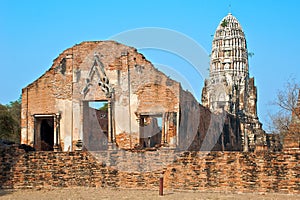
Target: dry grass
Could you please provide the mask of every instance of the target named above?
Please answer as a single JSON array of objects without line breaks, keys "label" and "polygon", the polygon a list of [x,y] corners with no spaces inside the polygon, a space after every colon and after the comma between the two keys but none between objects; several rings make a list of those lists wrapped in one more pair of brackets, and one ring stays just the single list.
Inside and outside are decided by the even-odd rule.
[{"label": "dry grass", "polygon": [[235,200],[233,199],[242,200],[250,199],[269,200],[275,200],[279,199],[290,200],[296,200],[300,199],[300,194],[294,195],[288,194],[266,193],[262,194],[254,193],[236,193],[238,194],[230,193],[218,193],[200,192],[178,191],[172,191],[168,190],[164,191],[164,196],[159,196],[158,191],[150,190],[117,189],[97,188],[92,188],[81,187],[77,188],[66,188],[44,189],[38,190],[34,189],[18,190],[0,190],[0,199],[10,199],[15,200],[19,199],[26,200],[26,199],[31,200],[50,199],[56,200],[63,199],[61,200],[70,199],[116,199],[120,200],[122,199],[135,200],[133,199],[153,200],[157,199],[162,200],[178,199],[181,200],[220,199],[218,200],[226,199]]}]

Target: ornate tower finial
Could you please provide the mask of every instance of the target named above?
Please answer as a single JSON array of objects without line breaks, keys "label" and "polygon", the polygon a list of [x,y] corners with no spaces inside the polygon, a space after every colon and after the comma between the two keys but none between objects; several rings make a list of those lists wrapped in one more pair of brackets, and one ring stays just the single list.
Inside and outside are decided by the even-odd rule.
[{"label": "ornate tower finial", "polygon": [[222,19],[216,30],[212,44],[212,48],[210,66],[210,74],[206,90],[208,94],[202,99],[205,100],[202,105],[209,107],[214,112],[219,112],[223,110],[236,115],[242,111],[246,113],[249,110],[253,110],[251,115],[256,116],[256,109],[249,109],[247,103],[248,93],[255,92],[248,89],[249,79],[248,51],[244,32],[238,20],[230,13]]}]

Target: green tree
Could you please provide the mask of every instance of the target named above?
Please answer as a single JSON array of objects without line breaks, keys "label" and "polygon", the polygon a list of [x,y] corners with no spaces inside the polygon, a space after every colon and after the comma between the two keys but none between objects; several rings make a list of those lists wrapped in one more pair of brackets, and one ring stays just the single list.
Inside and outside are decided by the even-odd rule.
[{"label": "green tree", "polygon": [[108,103],[104,103],[102,107],[99,108],[99,110],[106,111],[108,110]]},{"label": "green tree", "polygon": [[21,101],[19,98],[19,100],[11,102],[7,105],[1,105],[0,103],[0,139],[3,139],[12,141],[18,143],[20,142],[20,121],[21,105]]},{"label": "green tree", "polygon": [[13,131],[13,127],[14,121],[9,112],[6,106],[2,105],[0,105],[0,139],[9,139],[10,136]]}]

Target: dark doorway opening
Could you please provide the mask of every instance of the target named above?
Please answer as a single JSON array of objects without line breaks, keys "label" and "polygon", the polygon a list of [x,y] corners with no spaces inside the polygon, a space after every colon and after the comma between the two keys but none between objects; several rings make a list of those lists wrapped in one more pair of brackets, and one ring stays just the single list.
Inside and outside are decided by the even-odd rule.
[{"label": "dark doorway opening", "polygon": [[54,122],[53,118],[49,118],[51,119],[43,119],[41,123],[41,144],[41,150],[44,151],[53,151],[54,139]]},{"label": "dark doorway opening", "polygon": [[53,151],[54,141],[54,117],[36,117],[35,120],[35,146],[36,150],[45,151]]}]

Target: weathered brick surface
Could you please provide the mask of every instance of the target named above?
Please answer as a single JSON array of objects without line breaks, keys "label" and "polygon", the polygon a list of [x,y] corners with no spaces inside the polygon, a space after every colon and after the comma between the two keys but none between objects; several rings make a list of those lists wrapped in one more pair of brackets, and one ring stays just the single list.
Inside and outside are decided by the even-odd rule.
[{"label": "weathered brick surface", "polygon": [[[179,103],[180,83],[173,80],[155,68],[142,54],[138,53],[136,49],[118,43],[113,41],[96,41],[92,42],[83,42],[65,50],[54,60],[50,69],[39,78],[22,90],[22,132],[21,143],[31,145],[40,150],[38,143],[40,143],[39,135],[43,132],[39,129],[38,117],[59,114],[58,140],[58,144],[63,151],[77,149],[74,145],[79,139],[84,141],[84,143],[90,143],[87,125],[83,123],[87,107],[85,103],[89,101],[111,101],[112,133],[117,141],[128,141],[126,137],[122,140],[121,136],[134,135],[139,138],[139,125],[138,118],[142,115],[164,114],[170,112],[179,112]],[[99,84],[108,79],[109,85],[113,91],[113,97],[109,98]],[[99,59],[101,67],[97,65],[97,72],[92,77],[95,61],[95,54]],[[117,144],[121,147],[127,148],[131,145],[123,143]],[[138,142],[133,141],[132,146],[135,146]],[[174,130],[170,136],[174,135]]]},{"label": "weathered brick surface", "polygon": [[[76,143],[82,141],[85,147],[90,150],[104,150],[107,146],[107,142],[114,142],[121,148],[127,149],[142,146],[149,140],[150,146],[161,145],[187,150],[199,150],[204,140],[207,146],[200,150],[228,150],[233,151],[242,150],[244,145],[243,138],[243,125],[234,115],[222,113],[218,116],[211,113],[208,108],[201,106],[190,92],[183,90],[179,82],[174,81],[154,67],[146,58],[135,49],[112,41],[96,41],[92,42],[83,42],[65,50],[55,59],[50,69],[39,78],[22,90],[21,131],[21,143],[30,145],[39,150],[55,150],[72,151],[76,149]],[[110,101],[110,116],[106,124],[107,130],[104,134],[98,132],[99,127],[97,121],[90,117],[89,103],[95,101]],[[143,132],[146,123],[141,123],[148,116],[161,117],[161,132],[155,133],[150,137]],[[259,148],[254,147],[258,144],[253,135],[249,142],[251,151],[265,148],[264,140]],[[262,139],[265,135],[256,133],[257,138]],[[44,125],[42,120],[47,120],[46,131]],[[110,96],[104,87],[110,88]],[[273,145],[272,149],[278,149],[275,142]],[[252,78],[250,87],[254,87]]]},{"label": "weathered brick surface", "polygon": [[13,170],[11,169],[16,166],[15,165],[16,163],[19,159],[25,152],[24,150],[20,149],[17,147],[11,146],[13,147],[4,146],[0,146],[0,188],[7,188],[5,187],[11,188],[13,185],[13,181],[12,181],[14,174]]},{"label": "weathered brick surface", "polygon": [[197,156],[192,156],[192,153],[188,153],[189,156],[185,156],[179,159],[179,162],[170,169],[169,167],[166,173],[170,173],[169,178],[170,187],[180,189],[206,190],[225,191],[234,191],[249,192],[253,191],[266,192],[290,192],[299,193],[300,186],[299,183],[300,179],[299,174],[299,154],[294,154],[276,153],[272,154],[268,153],[257,154],[249,153],[230,153],[214,152],[201,157],[201,153],[196,154]]},{"label": "weathered brick surface", "polygon": [[121,133],[116,136],[116,143],[117,143],[119,148],[126,149],[130,149],[134,148],[138,143],[139,145],[139,141],[138,134],[136,133],[129,134],[127,133]]},{"label": "weathered brick surface", "polygon": [[72,187],[76,186],[99,187],[149,188],[154,189],[158,187],[158,182],[161,172],[164,171],[164,184],[166,188],[190,190],[210,191],[261,192],[300,193],[300,162],[300,151],[273,153],[262,152],[256,153],[230,152],[178,152],[167,150],[148,152],[113,151],[93,152],[32,152],[26,153],[16,147],[9,148],[0,148],[0,155],[1,168],[0,179],[0,187],[5,188],[34,188],[57,187]]}]

